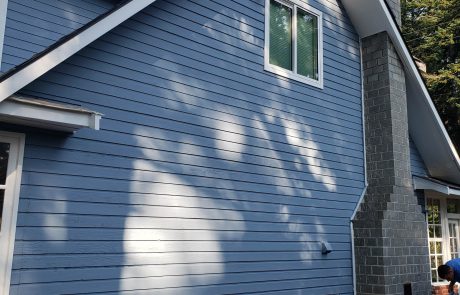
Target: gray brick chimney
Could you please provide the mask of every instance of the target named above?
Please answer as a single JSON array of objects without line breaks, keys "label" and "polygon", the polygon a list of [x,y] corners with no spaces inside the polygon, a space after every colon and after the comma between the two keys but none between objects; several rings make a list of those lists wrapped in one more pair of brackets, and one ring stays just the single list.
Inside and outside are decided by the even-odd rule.
[{"label": "gray brick chimney", "polygon": [[[390,38],[385,31],[362,40],[364,79],[364,106],[366,145],[366,162],[368,174],[368,189],[354,221],[357,291],[358,295],[392,295],[415,294],[431,294],[429,254],[425,216],[412,187],[410,163],[407,106],[405,77],[404,70]],[[386,0],[391,4],[400,1]]]}]

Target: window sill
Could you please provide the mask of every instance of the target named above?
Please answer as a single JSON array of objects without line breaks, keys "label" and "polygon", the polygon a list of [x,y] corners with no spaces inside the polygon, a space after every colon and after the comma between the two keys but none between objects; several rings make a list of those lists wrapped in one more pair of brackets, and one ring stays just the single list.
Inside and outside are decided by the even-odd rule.
[{"label": "window sill", "polygon": [[319,80],[315,80],[289,71],[277,66],[269,64],[265,64],[264,69],[265,70],[269,72],[271,72],[277,75],[301,82],[314,87],[318,88],[323,89],[323,80],[320,73],[320,78]]}]

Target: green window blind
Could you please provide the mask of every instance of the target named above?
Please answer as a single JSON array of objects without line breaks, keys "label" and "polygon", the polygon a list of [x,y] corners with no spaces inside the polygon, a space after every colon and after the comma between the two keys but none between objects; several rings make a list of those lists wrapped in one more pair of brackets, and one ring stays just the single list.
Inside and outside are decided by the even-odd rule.
[{"label": "green window blind", "polygon": [[296,19],[297,23],[297,73],[304,76],[317,80],[318,78],[318,29],[318,21],[317,17],[300,9],[297,9],[297,15]]},{"label": "green window blind", "polygon": [[270,3],[270,34],[269,63],[290,70],[292,70],[292,9],[278,2],[271,0]]}]

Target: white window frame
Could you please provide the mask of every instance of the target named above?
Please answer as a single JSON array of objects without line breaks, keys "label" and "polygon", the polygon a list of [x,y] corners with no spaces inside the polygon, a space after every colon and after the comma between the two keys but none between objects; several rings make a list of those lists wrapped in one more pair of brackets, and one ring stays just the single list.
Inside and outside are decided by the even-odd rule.
[{"label": "white window frame", "polygon": [[[425,207],[428,203],[428,199],[435,199],[440,201],[441,224],[442,230],[442,240],[443,246],[442,250],[443,258],[443,262],[447,262],[450,258],[451,254],[450,249],[449,232],[449,228],[448,226],[449,220],[455,220],[460,222],[460,214],[451,213],[447,213],[447,199],[454,199],[455,197],[449,196],[432,191],[425,191]],[[432,282],[432,285],[436,286],[440,285],[444,285],[449,284],[445,281],[440,281],[436,282]],[[430,240],[429,236],[428,225],[427,227],[427,233],[428,241]],[[431,276],[431,270],[430,273]]]},{"label": "white window frame", "polygon": [[297,7],[298,7],[307,12],[316,16],[318,20],[318,76],[318,80],[306,77],[296,73],[297,63],[297,28],[296,21],[292,22],[293,53],[292,51],[293,59],[293,70],[288,70],[278,66],[269,63],[270,27],[270,0],[265,0],[265,36],[264,59],[264,68],[265,70],[287,78],[292,79],[319,88],[323,89],[323,37],[322,12],[299,0],[273,0],[279,3],[291,7],[293,10],[293,19],[295,20],[297,13]]},{"label": "white window frame", "polygon": [[8,4],[8,0],[0,0],[0,71],[1,69],[2,62],[4,43],[4,39],[6,24],[7,10]]},{"label": "white window frame", "polygon": [[25,134],[21,134],[6,132],[0,132],[0,142],[5,142],[10,144],[10,152],[8,162],[6,184],[2,188],[4,191],[3,213],[0,236],[0,260],[0,294],[9,294],[15,238],[19,199],[19,195],[22,171],[25,138]]}]

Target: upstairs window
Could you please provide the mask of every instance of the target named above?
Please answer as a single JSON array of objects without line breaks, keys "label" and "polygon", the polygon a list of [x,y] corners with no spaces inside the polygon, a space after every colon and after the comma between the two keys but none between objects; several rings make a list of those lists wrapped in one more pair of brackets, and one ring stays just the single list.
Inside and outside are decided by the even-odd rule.
[{"label": "upstairs window", "polygon": [[310,7],[300,0],[285,1],[275,0],[266,0],[265,33],[265,69],[279,75],[300,81],[321,88],[323,84],[322,77],[322,13]]}]

